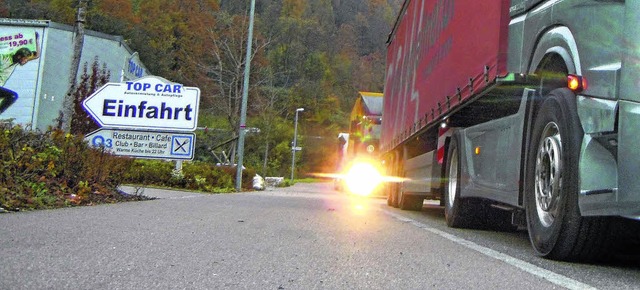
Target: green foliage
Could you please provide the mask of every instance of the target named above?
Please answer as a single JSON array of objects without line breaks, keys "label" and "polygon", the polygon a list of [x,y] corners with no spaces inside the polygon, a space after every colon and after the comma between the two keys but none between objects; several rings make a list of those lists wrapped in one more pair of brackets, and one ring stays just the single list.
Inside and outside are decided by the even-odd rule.
[{"label": "green foliage", "polygon": [[[201,162],[185,162],[181,171],[175,170],[175,163],[161,160],[154,160],[136,159],[133,163],[130,170],[126,172],[124,179],[126,183],[158,186],[192,190],[212,193],[231,192],[235,190],[235,179],[236,171],[235,167],[216,166],[209,163]],[[249,169],[245,169],[243,173],[243,181],[242,188],[249,191],[252,187],[252,179],[256,171]]]},{"label": "green foliage", "polygon": [[151,184],[161,186],[169,186],[168,180],[171,178],[172,171],[175,167],[172,163],[159,160],[153,160],[137,159],[133,161],[130,169],[126,173],[123,180],[127,183],[140,184],[144,185]]},{"label": "green foliage", "polygon": [[183,170],[185,179],[189,181],[185,184],[185,188],[195,190],[210,192],[215,192],[216,190],[228,188],[234,188],[235,184],[234,177],[236,172],[230,172],[210,164],[206,163],[185,163]]},{"label": "green foliage", "polygon": [[[245,167],[256,168],[260,175],[265,176],[285,176],[289,174],[289,167],[291,160],[291,153],[290,144],[293,132],[290,121],[279,117],[269,119],[265,118],[257,119],[257,118],[250,121],[262,130],[257,134],[248,134],[246,137],[245,148],[246,156],[244,161]],[[267,167],[264,166],[266,157]]]},{"label": "green foliage", "polygon": [[68,134],[58,130],[51,130],[44,132],[25,130],[20,126],[9,123],[0,123],[0,132],[0,161],[3,165],[0,169],[0,206],[8,210],[53,208],[65,206],[112,202],[125,199],[116,189],[121,183],[123,175],[131,163],[130,159],[116,157],[97,149],[89,148],[80,136]]},{"label": "green foliage", "polygon": [[[217,193],[234,191],[236,171],[234,167],[221,167],[202,162],[186,162],[182,171],[176,171],[173,163],[159,160],[137,160],[115,156],[101,149],[90,147],[83,139],[83,135],[73,135],[54,129],[44,132],[25,130],[20,126],[9,123],[0,123],[0,161],[3,165],[0,169],[0,207],[9,210],[42,209],[115,202],[126,200],[142,200],[146,197],[123,195],[116,189],[124,182],[148,185],[154,185]],[[248,168],[243,171],[242,188],[249,191],[252,187],[252,181],[256,171]]]},{"label": "green foliage", "polygon": [[289,187],[293,185],[295,183],[293,182],[289,179],[286,179],[277,186],[282,187]]},{"label": "green foliage", "polygon": [[301,0],[283,0],[282,15],[284,17],[289,17],[293,18],[298,19],[302,18],[305,8],[305,2],[307,1]]},{"label": "green foliage", "polygon": [[302,178],[300,179],[296,179],[295,182],[298,183],[311,183],[326,182],[326,180],[325,179],[313,178]]}]

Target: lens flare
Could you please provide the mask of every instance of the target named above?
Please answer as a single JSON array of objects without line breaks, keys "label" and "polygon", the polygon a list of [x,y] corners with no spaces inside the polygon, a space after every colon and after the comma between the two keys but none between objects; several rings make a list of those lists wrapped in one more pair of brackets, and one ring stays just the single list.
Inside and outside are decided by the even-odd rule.
[{"label": "lens flare", "polygon": [[349,170],[346,175],[345,179],[348,190],[352,193],[363,196],[370,195],[379,184],[381,181],[382,177],[377,168],[371,164],[366,162],[360,162],[354,164]]}]

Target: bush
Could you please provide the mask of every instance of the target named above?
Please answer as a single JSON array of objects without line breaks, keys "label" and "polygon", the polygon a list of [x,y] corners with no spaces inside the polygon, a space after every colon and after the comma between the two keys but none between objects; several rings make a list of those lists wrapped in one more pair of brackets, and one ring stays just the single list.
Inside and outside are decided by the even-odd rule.
[{"label": "bush", "polygon": [[132,159],[117,157],[102,150],[91,148],[83,141],[83,136],[76,136],[52,129],[45,132],[25,130],[20,126],[9,123],[0,123],[0,146],[2,167],[0,169],[0,206],[8,210],[31,209],[40,209],[118,201],[124,199],[137,198],[124,196],[118,192],[117,188],[123,179],[123,175],[131,165]]},{"label": "bush", "polygon": [[289,179],[284,179],[283,182],[282,182],[277,186],[280,187],[289,187],[293,185],[293,182]]},{"label": "bush", "polygon": [[172,163],[159,160],[153,160],[135,159],[129,170],[124,174],[124,182],[129,183],[146,185],[151,184],[159,186],[170,186],[171,173],[175,166]]},{"label": "bush", "polygon": [[233,175],[229,174],[229,172],[224,170],[220,167],[205,163],[196,162],[194,163],[186,163],[183,168],[184,175],[187,180],[186,188],[196,190],[211,192],[219,191],[221,189],[228,189],[233,190],[235,185],[235,179]]},{"label": "bush", "polygon": [[[209,163],[201,162],[185,162],[181,172],[176,172],[174,162],[169,162],[161,160],[152,160],[136,159],[131,167],[131,169],[125,176],[124,181],[127,183],[187,189],[213,193],[228,192],[234,191],[236,170],[235,167],[225,166],[216,166]],[[242,186],[243,190],[250,190],[252,187],[252,179],[255,174],[255,170],[245,169],[243,172],[243,181]]]},{"label": "bush", "polygon": [[[58,208],[67,206],[84,205],[131,200],[143,200],[148,198],[141,196],[131,196],[120,193],[117,188],[123,183],[164,186],[216,193],[234,191],[236,171],[234,167],[222,167],[200,162],[186,162],[181,172],[175,170],[174,163],[158,160],[146,160],[115,156],[102,149],[90,147],[83,139],[82,135],[67,134],[60,130],[52,129],[45,132],[25,130],[20,126],[9,123],[0,123],[0,163],[0,207],[9,210]],[[242,188],[250,191],[255,170],[244,169]]]}]

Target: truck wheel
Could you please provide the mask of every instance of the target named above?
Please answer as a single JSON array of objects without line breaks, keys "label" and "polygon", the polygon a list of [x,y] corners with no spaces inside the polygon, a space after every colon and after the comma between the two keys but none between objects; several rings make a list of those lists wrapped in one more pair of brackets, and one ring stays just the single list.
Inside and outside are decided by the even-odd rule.
[{"label": "truck wheel", "polygon": [[386,184],[387,198],[387,202],[388,206],[394,207],[397,208],[398,206],[398,199],[397,186],[395,183],[391,183],[387,185]]},{"label": "truck wheel", "polygon": [[548,258],[560,260],[589,260],[598,259],[605,254],[607,238],[606,232],[608,225],[608,219],[600,217],[581,217],[578,204],[579,185],[578,164],[583,132],[578,119],[574,93],[563,88],[552,91],[544,101],[539,110],[533,128],[527,157],[525,204],[528,230],[531,243],[538,255]]},{"label": "truck wheel", "polygon": [[461,228],[477,227],[481,222],[479,217],[482,213],[482,206],[479,202],[475,203],[469,199],[461,199],[460,194],[461,162],[460,164],[461,153],[459,134],[454,133],[448,147],[445,171],[445,179],[446,181],[444,189],[445,219],[448,227]]},{"label": "truck wheel", "polygon": [[401,192],[398,194],[399,198],[398,204],[400,209],[405,210],[419,211],[423,208],[424,198],[420,196],[409,195]]},{"label": "truck wheel", "polygon": [[[387,184],[386,182],[388,196],[387,194],[387,204],[392,207],[397,208],[399,207],[399,184],[395,182],[388,182]],[[399,165],[395,158],[390,163],[393,169],[392,171],[391,169],[392,174],[397,174]]]}]

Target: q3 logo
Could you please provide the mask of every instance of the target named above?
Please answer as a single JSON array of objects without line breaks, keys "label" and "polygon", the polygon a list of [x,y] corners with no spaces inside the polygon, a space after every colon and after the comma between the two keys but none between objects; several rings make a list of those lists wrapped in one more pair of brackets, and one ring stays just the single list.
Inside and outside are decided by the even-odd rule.
[{"label": "q3 logo", "polygon": [[92,145],[95,147],[101,147],[112,148],[112,139],[106,139],[102,136],[99,135],[92,138]]}]

